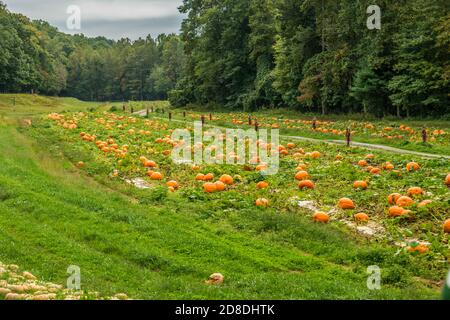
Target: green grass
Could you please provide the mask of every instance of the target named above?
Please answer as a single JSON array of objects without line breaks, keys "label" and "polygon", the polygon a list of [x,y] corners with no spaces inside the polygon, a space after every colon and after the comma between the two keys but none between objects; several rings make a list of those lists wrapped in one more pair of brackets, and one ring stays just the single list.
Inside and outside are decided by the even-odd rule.
[{"label": "green grass", "polygon": [[[168,194],[156,188],[151,194],[130,187],[93,171],[89,177],[86,172],[75,168],[71,162],[82,155],[69,143],[39,121],[30,128],[19,128],[15,119],[17,114],[3,107],[5,96],[1,96],[0,143],[0,262],[17,264],[44,280],[64,284],[67,278],[66,270],[69,265],[81,266],[82,288],[106,295],[124,292],[133,298],[154,299],[430,299],[439,297],[439,290],[428,280],[433,278],[419,258],[404,254],[396,255],[396,249],[357,238],[344,229],[333,224],[319,225],[311,223],[310,219],[295,212],[279,214],[274,210],[266,211],[250,206],[237,206],[238,210],[227,211],[233,204],[233,195],[213,201],[192,198],[192,194]],[[29,110],[26,106],[36,103],[23,98],[21,114],[26,116],[63,110],[83,110],[97,105],[56,98],[53,106],[47,97]],[[382,269],[382,290],[368,291],[366,268],[371,265],[379,265]],[[225,284],[217,287],[206,286],[204,282],[215,271],[225,275]]]},{"label": "green grass", "polygon": [[44,113],[71,111],[86,111],[90,109],[101,110],[101,108],[105,109],[109,104],[94,102],[84,102],[74,98],[49,97],[29,94],[0,94],[0,115],[7,115],[10,117],[19,118],[32,117]]}]

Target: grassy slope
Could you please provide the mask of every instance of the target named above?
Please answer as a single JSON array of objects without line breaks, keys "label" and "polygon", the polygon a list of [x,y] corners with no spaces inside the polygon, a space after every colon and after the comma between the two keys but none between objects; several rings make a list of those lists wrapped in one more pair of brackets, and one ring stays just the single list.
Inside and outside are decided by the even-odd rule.
[{"label": "grassy slope", "polygon": [[[379,247],[369,247],[350,239],[348,235],[332,226],[317,226],[301,217],[289,216],[274,222],[270,215],[250,210],[244,211],[235,224],[215,223],[201,218],[202,214],[213,215],[216,209],[203,204],[168,197],[162,204],[156,200],[143,202],[140,192],[121,185],[104,185],[82,175],[62,156],[65,146],[53,137],[43,137],[38,142],[21,133],[8,119],[2,118],[0,126],[0,245],[0,260],[7,263],[15,263],[46,280],[65,283],[67,267],[72,264],[80,265],[82,272],[82,285],[91,290],[97,290],[104,294],[124,292],[135,298],[226,298],[249,299],[281,298],[298,299],[432,298],[438,296],[437,290],[428,289],[404,274],[402,269],[409,269],[408,262],[395,261],[393,252]],[[405,287],[392,287],[385,283],[381,291],[369,291],[366,287],[365,267],[372,264],[382,265],[384,279],[399,283],[403,278]],[[209,287],[202,283],[212,272],[222,272],[226,278],[226,284],[220,287]],[[33,112],[48,112],[45,107],[34,107]],[[57,108],[67,108],[59,100]],[[85,103],[74,108],[86,108]]]}]

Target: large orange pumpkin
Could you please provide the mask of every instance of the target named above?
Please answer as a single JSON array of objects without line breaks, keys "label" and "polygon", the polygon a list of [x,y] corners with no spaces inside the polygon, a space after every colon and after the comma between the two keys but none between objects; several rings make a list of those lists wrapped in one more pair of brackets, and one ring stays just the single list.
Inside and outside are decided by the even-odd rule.
[{"label": "large orange pumpkin", "polygon": [[366,167],[368,164],[366,160],[361,160],[359,161],[358,162],[358,166],[362,167]]},{"label": "large orange pumpkin", "polygon": [[269,205],[269,201],[267,199],[263,198],[258,198],[260,199],[257,199],[255,203],[257,205],[255,206],[262,207],[268,207]]},{"label": "large orange pumpkin", "polygon": [[407,207],[413,204],[415,202],[410,197],[406,196],[401,196],[403,197],[398,198],[396,202],[397,205],[401,207]]},{"label": "large orange pumpkin", "polygon": [[359,213],[354,215],[354,219],[359,222],[365,222],[369,221],[369,216],[367,214],[363,213]]},{"label": "large orange pumpkin", "polygon": [[216,182],[215,183],[217,192],[218,191],[224,191],[226,188],[225,182],[224,184],[222,181],[218,181]]},{"label": "large orange pumpkin", "polygon": [[388,196],[388,202],[391,204],[396,204],[397,201],[402,195],[398,193],[393,193]]},{"label": "large orange pumpkin", "polygon": [[444,232],[446,233],[450,233],[450,219],[449,219],[445,221],[443,225]]},{"label": "large orange pumpkin", "polygon": [[195,179],[197,181],[205,181],[205,175],[203,174],[198,174]]},{"label": "large orange pumpkin", "polygon": [[310,180],[302,180],[304,181],[300,181],[300,183],[298,185],[299,189],[306,189],[304,188],[314,189],[315,187],[315,183]]},{"label": "large orange pumpkin", "polygon": [[153,172],[153,174],[151,174],[150,178],[153,180],[162,180],[163,178],[162,174],[158,172]]},{"label": "large orange pumpkin", "polygon": [[309,176],[308,172],[304,171],[300,171],[295,175],[295,179],[298,180],[304,180],[308,178]]},{"label": "large orange pumpkin", "polygon": [[406,169],[409,171],[415,171],[420,169],[420,165],[418,163],[414,162],[411,162],[407,164]]},{"label": "large orange pumpkin", "polygon": [[329,221],[329,215],[323,212],[316,212],[315,214],[314,212],[313,219],[314,221],[324,223],[328,223]]},{"label": "large orange pumpkin", "polygon": [[405,215],[409,213],[410,211],[403,208],[399,206],[393,206],[389,208],[389,216],[392,217],[397,217]]},{"label": "large orange pumpkin", "polygon": [[310,156],[312,157],[310,158],[317,159],[321,157],[321,153],[317,151],[313,151]]},{"label": "large orange pumpkin", "polygon": [[154,161],[149,160],[145,160],[144,163],[144,167],[151,168],[156,168],[157,166],[156,162]]},{"label": "large orange pumpkin", "polygon": [[169,188],[171,187],[175,189],[177,189],[179,186],[178,182],[174,180],[172,180],[166,183],[166,184]]},{"label": "large orange pumpkin", "polygon": [[212,193],[217,191],[217,185],[214,183],[212,183],[208,182],[203,185],[204,192],[205,191],[207,193]]},{"label": "large orange pumpkin", "polygon": [[383,165],[383,169],[390,171],[394,169],[394,165],[392,163],[388,162],[387,162]]},{"label": "large orange pumpkin", "polygon": [[258,189],[264,189],[268,187],[270,185],[267,182],[263,181],[259,182],[258,182],[256,186],[257,188]]},{"label": "large orange pumpkin", "polygon": [[265,164],[261,164],[256,166],[256,171],[263,171],[267,169],[269,167]]},{"label": "large orange pumpkin", "polygon": [[355,181],[353,185],[354,188],[357,189],[362,189],[364,190],[368,188],[368,185],[366,181]]},{"label": "large orange pumpkin", "polygon": [[445,179],[445,184],[448,186],[450,186],[450,174],[448,174]]},{"label": "large orange pumpkin", "polygon": [[338,202],[338,207],[345,210],[351,209],[355,209],[355,207],[354,203],[351,199],[347,198],[341,198]]},{"label": "large orange pumpkin", "polygon": [[220,179],[221,182],[228,185],[232,185],[234,181],[233,177],[229,176],[231,175],[222,175]]},{"label": "large orange pumpkin", "polygon": [[413,188],[409,188],[407,192],[408,196],[421,195],[422,195],[424,191],[423,190],[422,188],[418,187],[411,187]]}]

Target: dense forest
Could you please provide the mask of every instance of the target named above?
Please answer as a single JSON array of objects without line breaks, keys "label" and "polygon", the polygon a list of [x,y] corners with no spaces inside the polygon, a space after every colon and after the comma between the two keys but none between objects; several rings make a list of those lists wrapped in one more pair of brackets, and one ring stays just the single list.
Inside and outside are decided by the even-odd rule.
[{"label": "dense forest", "polygon": [[0,92],[32,92],[50,95],[72,96],[85,100],[109,101],[166,99],[169,91],[173,89],[185,63],[182,43],[178,35],[161,35],[154,39],[150,37],[133,41],[125,38],[114,42],[103,37],[89,38],[82,35],[69,35],[62,33],[44,21],[31,21],[25,16],[9,12],[4,4],[0,3]]},{"label": "dense forest", "polygon": [[361,0],[184,0],[180,10],[186,17],[182,24],[180,35],[161,35],[154,40],[150,36],[145,39],[112,41],[101,37],[93,39],[80,35],[72,36],[61,33],[44,21],[32,21],[21,15],[9,13],[4,5],[0,5],[0,92],[33,92],[73,96],[88,100],[169,99],[174,106],[181,106],[188,104],[215,105],[230,109],[253,110],[261,108],[287,107],[305,112],[336,113],[368,113],[379,116],[389,115],[406,116],[440,116],[450,113],[449,99],[450,77],[450,13],[448,0],[375,0],[381,11],[381,28],[370,30],[365,23],[371,14],[367,9],[374,1]]}]

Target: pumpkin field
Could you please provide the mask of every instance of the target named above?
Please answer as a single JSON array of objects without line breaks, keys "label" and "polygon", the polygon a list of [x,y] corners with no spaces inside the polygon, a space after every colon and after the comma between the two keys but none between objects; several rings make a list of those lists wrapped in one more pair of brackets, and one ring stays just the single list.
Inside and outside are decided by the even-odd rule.
[{"label": "pumpkin field", "polygon": [[[426,157],[296,138],[311,126],[312,120],[299,114],[274,117],[228,113],[203,114],[199,111],[172,109],[166,102],[128,103],[125,109],[106,104],[24,95],[18,96],[14,109],[8,102],[11,97],[3,94],[0,98],[1,123],[0,128],[0,248],[0,299],[267,299],[435,299],[439,297],[448,267],[450,223],[450,165],[444,151],[450,146],[448,129],[439,122],[430,133],[437,157]],[[280,152],[280,165],[277,175],[263,175],[264,164],[255,159],[248,164],[175,164],[170,153],[180,142],[170,138],[174,129],[192,130],[194,121],[199,121],[205,117],[204,135],[215,126],[253,128],[281,128],[280,145],[274,146],[268,141],[256,141]],[[387,122],[380,126],[354,120],[354,136],[403,132],[409,140],[414,140],[420,127],[399,123],[389,131]],[[317,129],[312,132],[316,139],[328,139],[327,130],[339,137],[347,123],[336,119],[332,121],[317,120]],[[62,291],[67,279],[67,267],[71,265],[80,266],[82,294]],[[369,266],[378,266],[382,272],[380,289],[368,289]],[[214,148],[206,143],[192,148]],[[136,111],[145,110],[137,114],[131,114],[130,105]],[[244,144],[256,143],[247,139]]]}]

